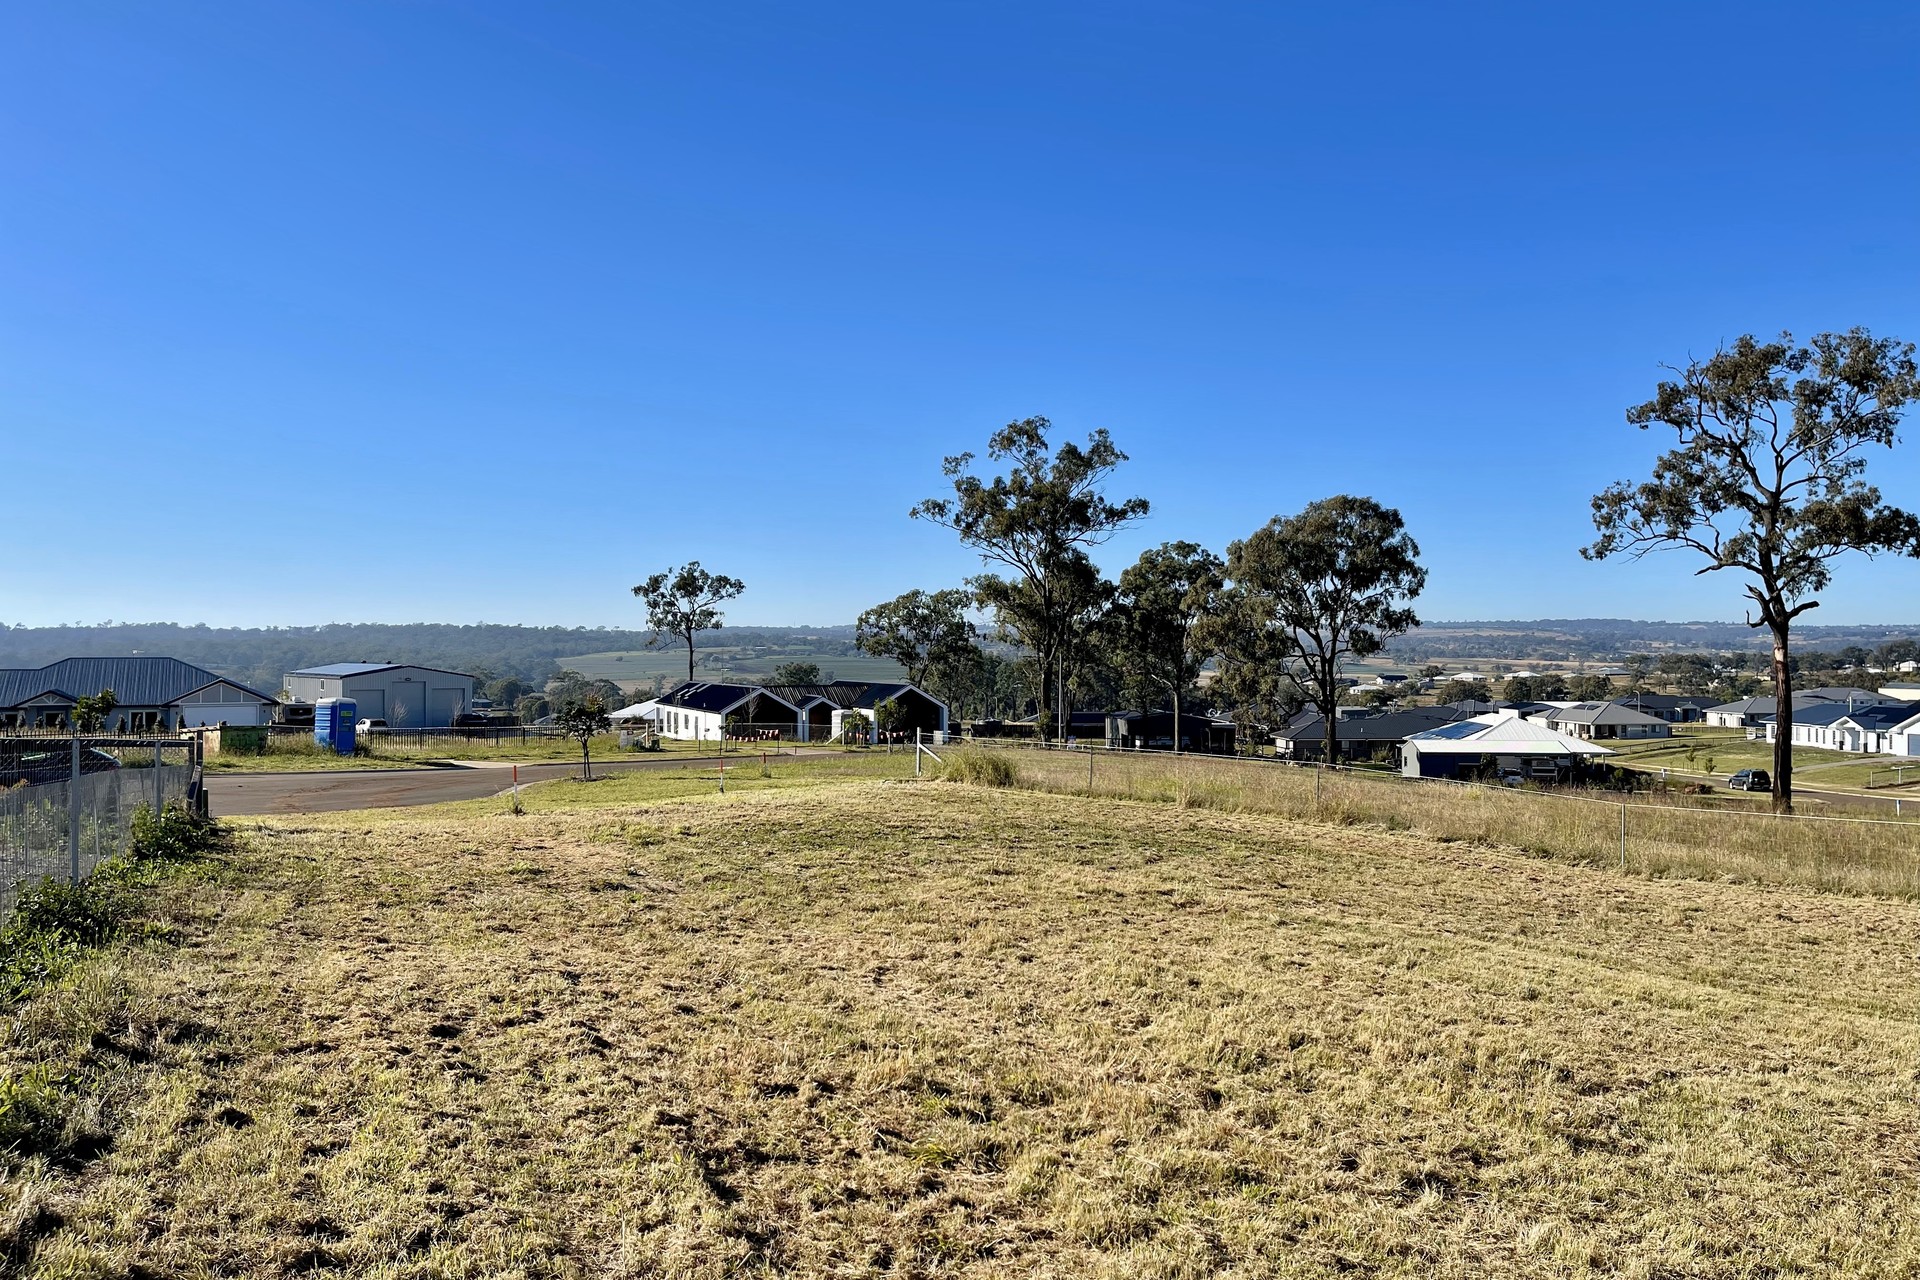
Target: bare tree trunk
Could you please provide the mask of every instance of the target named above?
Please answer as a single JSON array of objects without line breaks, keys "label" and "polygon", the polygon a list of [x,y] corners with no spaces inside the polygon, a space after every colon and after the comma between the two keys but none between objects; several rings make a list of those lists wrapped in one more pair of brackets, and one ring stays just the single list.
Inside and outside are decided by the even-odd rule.
[{"label": "bare tree trunk", "polygon": [[1773,671],[1776,705],[1775,723],[1776,729],[1773,751],[1773,788],[1772,809],[1779,813],[1792,813],[1792,741],[1793,715],[1788,630],[1783,624],[1772,627],[1773,637]]},{"label": "bare tree trunk", "polygon": [[692,683],[694,679],[695,661],[695,648],[693,635],[690,631],[687,635],[688,683]]},{"label": "bare tree trunk", "polygon": [[590,748],[587,740],[582,739],[583,763],[583,780],[590,780],[591,776],[590,767]]},{"label": "bare tree trunk", "polygon": [[1052,740],[1051,730],[1056,713],[1053,671],[1053,654],[1040,654],[1040,707],[1037,719],[1042,744]]},{"label": "bare tree trunk", "polygon": [[1182,730],[1181,713],[1181,703],[1178,683],[1173,686],[1173,696],[1172,700],[1173,710],[1173,751],[1177,756],[1181,751],[1181,734]]}]

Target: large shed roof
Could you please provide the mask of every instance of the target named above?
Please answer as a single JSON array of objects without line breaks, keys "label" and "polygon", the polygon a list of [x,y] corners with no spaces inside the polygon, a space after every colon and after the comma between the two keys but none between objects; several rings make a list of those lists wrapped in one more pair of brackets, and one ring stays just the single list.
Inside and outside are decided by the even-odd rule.
[{"label": "large shed roof", "polygon": [[413,669],[474,679],[472,675],[413,663],[358,663],[342,662],[311,667],[288,673],[292,676],[331,678],[342,678],[376,673],[390,670]]}]

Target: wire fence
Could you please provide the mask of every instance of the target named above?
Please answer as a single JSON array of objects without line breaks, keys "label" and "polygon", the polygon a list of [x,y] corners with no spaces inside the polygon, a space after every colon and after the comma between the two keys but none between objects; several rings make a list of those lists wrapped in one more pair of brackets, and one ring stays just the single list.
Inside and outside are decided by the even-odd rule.
[{"label": "wire fence", "polygon": [[1440,779],[1417,779],[1383,771],[1242,757],[1054,747],[1001,741],[956,744],[955,750],[1005,753],[1016,762],[1020,784],[1049,791],[1169,803],[1185,807],[1267,813],[1314,822],[1378,826],[1446,840],[1504,845],[1546,857],[1614,867],[1631,873],[1785,882],[1836,890],[1920,897],[1920,813],[1880,818],[1774,813],[1715,798],[1562,788],[1511,787]]},{"label": "wire fence", "polygon": [[79,777],[13,786],[0,791],[0,918],[10,912],[22,886],[52,876],[76,882],[90,875],[100,863],[128,851],[134,816],[142,807],[151,809],[190,800],[197,771],[191,763],[152,764],[150,756],[144,767],[117,767],[81,773]]}]

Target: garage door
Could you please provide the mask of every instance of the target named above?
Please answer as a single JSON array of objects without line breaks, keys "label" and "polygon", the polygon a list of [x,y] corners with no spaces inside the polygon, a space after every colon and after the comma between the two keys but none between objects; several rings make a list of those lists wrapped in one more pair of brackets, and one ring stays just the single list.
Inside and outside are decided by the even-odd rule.
[{"label": "garage door", "polygon": [[444,726],[451,725],[455,717],[464,710],[464,690],[457,688],[435,689],[431,693],[430,716],[426,723],[432,726]]}]

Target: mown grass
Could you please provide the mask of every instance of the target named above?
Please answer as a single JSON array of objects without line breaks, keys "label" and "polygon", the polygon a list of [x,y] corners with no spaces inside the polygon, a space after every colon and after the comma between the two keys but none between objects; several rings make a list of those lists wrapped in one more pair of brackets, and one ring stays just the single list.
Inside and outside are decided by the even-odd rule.
[{"label": "mown grass", "polygon": [[[238,877],[170,899],[185,946],[116,956],[147,1058],[125,1066],[113,1147],[81,1170],[18,1168],[0,1189],[18,1270],[27,1275],[720,1276],[1881,1276],[1917,1269],[1915,906],[1792,889],[1626,877],[1482,846],[1257,813],[893,779],[810,784],[798,773],[674,795],[694,779],[653,776],[533,788],[519,818],[486,801],[452,808],[253,821]],[[841,770],[898,767],[885,757],[853,757]],[[16,1034],[9,1065],[32,1057]]]}]

